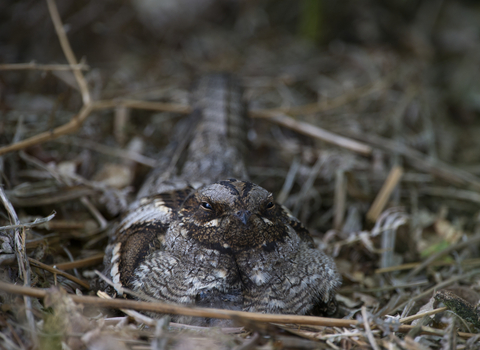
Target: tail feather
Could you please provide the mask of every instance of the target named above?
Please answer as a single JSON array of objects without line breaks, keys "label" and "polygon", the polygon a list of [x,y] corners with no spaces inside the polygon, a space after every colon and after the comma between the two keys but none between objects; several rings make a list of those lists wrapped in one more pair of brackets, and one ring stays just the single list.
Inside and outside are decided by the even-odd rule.
[{"label": "tail feather", "polygon": [[191,96],[192,113],[177,130],[168,149],[167,155],[159,167],[153,170],[144,183],[138,194],[137,198],[158,193],[181,188],[191,184],[196,187],[229,178],[236,178],[242,180],[249,180],[244,159],[247,147],[246,136],[246,110],[242,98],[242,90],[237,80],[228,74],[217,73],[204,76],[199,79],[194,86]]}]

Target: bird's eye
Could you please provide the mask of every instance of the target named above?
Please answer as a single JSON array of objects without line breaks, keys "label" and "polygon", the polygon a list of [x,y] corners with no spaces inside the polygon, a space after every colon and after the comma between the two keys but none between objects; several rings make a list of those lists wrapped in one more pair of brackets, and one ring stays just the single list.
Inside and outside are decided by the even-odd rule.
[{"label": "bird's eye", "polygon": [[265,207],[268,209],[272,209],[274,207],[274,203],[272,202],[268,202],[267,206]]},{"label": "bird's eye", "polygon": [[213,210],[212,206],[207,202],[202,202],[200,205],[201,208],[205,210],[209,211]]}]

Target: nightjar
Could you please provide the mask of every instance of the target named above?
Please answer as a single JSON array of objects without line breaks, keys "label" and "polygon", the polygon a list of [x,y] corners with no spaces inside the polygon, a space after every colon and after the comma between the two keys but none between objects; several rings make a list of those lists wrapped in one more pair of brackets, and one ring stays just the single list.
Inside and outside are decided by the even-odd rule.
[{"label": "nightjar", "polygon": [[268,313],[331,315],[336,311],[335,292],[341,282],[333,259],[315,247],[308,231],[286,208],[276,202],[270,192],[249,181],[243,157],[246,146],[246,117],[241,90],[235,79],[226,74],[212,74],[199,79],[192,92],[193,112],[185,124],[179,127],[162,166],[154,170],[140,190],[137,201],[133,203],[112,232],[104,261],[106,268],[105,272],[114,282],[162,301],[202,306]]}]

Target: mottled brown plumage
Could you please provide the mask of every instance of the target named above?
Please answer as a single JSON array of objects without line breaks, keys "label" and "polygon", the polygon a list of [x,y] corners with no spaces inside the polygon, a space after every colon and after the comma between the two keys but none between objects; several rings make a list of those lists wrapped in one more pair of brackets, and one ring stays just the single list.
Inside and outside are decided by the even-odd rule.
[{"label": "mottled brown plumage", "polygon": [[[141,193],[160,193],[141,198],[131,206],[114,231],[105,258],[106,272],[115,282],[159,300],[185,304],[270,313],[330,315],[336,310],[334,294],[341,281],[333,260],[315,247],[307,229],[285,208],[276,202],[270,192],[246,180],[246,169],[242,158],[245,139],[245,119],[240,90],[235,81],[225,75],[212,75],[201,79],[193,93],[195,111],[192,118],[197,118],[183,167],[166,182],[157,170],[146,182]],[[239,181],[228,176],[243,177]]]}]

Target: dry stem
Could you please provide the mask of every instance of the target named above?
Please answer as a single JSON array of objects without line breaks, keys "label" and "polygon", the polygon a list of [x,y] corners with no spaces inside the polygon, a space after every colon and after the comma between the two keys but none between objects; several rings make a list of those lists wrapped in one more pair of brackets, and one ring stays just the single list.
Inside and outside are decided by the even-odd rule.
[{"label": "dry stem", "polygon": [[447,310],[449,308],[445,307],[440,307],[442,308],[439,308],[422,313],[406,317],[400,319],[399,322],[402,323],[408,323],[414,320],[422,318],[425,316],[433,315]]},{"label": "dry stem", "polygon": [[55,268],[61,270],[68,270],[77,268],[81,268],[100,264],[103,261],[104,253],[100,253],[84,259],[83,259],[62,263],[56,264],[51,268]]},{"label": "dry stem", "polygon": [[380,350],[377,343],[376,343],[374,335],[372,333],[368,319],[367,311],[365,306],[362,306],[361,311],[363,319],[364,326],[367,337],[371,345],[374,350]]},{"label": "dry stem", "polygon": [[336,145],[340,147],[345,148],[357,153],[367,156],[372,153],[372,148],[365,144],[343,136],[338,135],[308,123],[296,121],[296,120],[284,114],[267,110],[254,110],[249,113],[251,117],[256,118],[268,119],[270,121],[298,132],[305,135],[316,138],[328,143]]},{"label": "dry stem", "polygon": [[[26,239],[25,236],[25,227],[23,227],[20,235],[19,228],[15,228],[13,233],[11,236],[11,244],[14,251],[21,277],[25,286],[30,286],[30,278],[31,272],[29,262],[27,259],[25,244]],[[0,199],[7,211],[10,217],[10,220],[14,222],[15,225],[20,225],[20,222],[16,213],[12,205],[8,199],[2,187],[0,185]],[[24,295],[24,300],[26,308],[25,311],[26,316],[30,330],[32,340],[35,340],[35,323],[32,311],[32,306],[31,299],[26,295]]]},{"label": "dry stem", "polygon": [[91,103],[91,99],[90,94],[87,83],[83,75],[82,71],[78,67],[78,63],[72,50],[69,42],[65,32],[63,26],[57,7],[54,0],[47,0],[48,10],[49,8],[50,15],[54,24],[55,30],[58,37],[64,53],[69,64],[72,68],[75,78],[79,86],[81,93],[83,102],[86,107]]},{"label": "dry stem", "polygon": [[366,216],[370,221],[375,222],[380,214],[384,209],[391,194],[399,182],[403,173],[403,169],[399,166],[394,166],[391,170],[389,174],[382,187],[377,195]]},{"label": "dry stem", "polygon": [[0,64],[0,70],[32,70],[55,71],[80,70],[88,70],[89,66],[83,63],[78,64],[74,65],[52,64],[38,64],[32,61],[33,62],[27,63],[5,64]]},{"label": "dry stem", "polygon": [[90,290],[90,284],[72,275],[58,269],[42,263],[34,259],[30,258],[28,258],[29,261],[31,265],[45,270],[50,272],[64,277],[80,285],[84,288],[88,290]]},{"label": "dry stem", "polygon": [[[130,309],[144,311],[156,312],[166,314],[177,314],[196,317],[205,317],[225,319],[230,319],[237,317],[252,321],[265,322],[288,323],[319,325],[337,327],[345,327],[357,325],[359,321],[309,316],[266,314],[238,311],[220,309],[191,307],[157,302],[156,303],[121,299],[115,299],[109,300],[88,296],[81,296],[69,294],[73,301],[77,303],[92,305],[98,307],[102,307],[120,309]],[[8,293],[26,295],[43,299],[48,295],[48,291],[37,288],[25,287],[3,282],[0,281],[0,289]]]},{"label": "dry stem", "polygon": [[[306,316],[268,314],[218,309],[189,307],[158,302],[154,303],[121,299],[117,299],[107,300],[89,296],[80,296],[73,294],[69,294],[73,301],[77,303],[109,308],[122,309],[130,309],[144,311],[150,311],[168,314],[178,314],[196,317],[206,317],[226,319],[231,319],[236,317],[252,321],[291,324],[298,324],[337,327],[348,327],[362,325],[362,322],[351,320]],[[0,281],[0,289],[8,293],[26,295],[39,298],[45,298],[49,292],[43,289],[19,286],[12,284]],[[407,332],[415,326],[404,325],[398,326],[398,331],[403,332]],[[422,331],[429,333],[433,333],[438,334],[438,330],[427,327],[422,327]],[[474,334],[458,332],[459,336],[466,338],[474,336]]]}]

